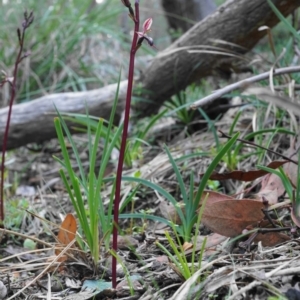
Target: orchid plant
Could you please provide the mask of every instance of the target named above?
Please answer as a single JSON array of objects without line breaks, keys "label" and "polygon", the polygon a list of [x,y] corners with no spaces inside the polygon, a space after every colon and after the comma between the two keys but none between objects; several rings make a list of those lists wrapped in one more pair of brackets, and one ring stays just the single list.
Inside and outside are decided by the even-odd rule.
[{"label": "orchid plant", "polygon": [[152,47],[154,47],[154,43],[152,38],[147,35],[151,28],[152,22],[152,18],[148,18],[143,24],[142,31],[139,31],[140,20],[139,11],[139,0],[135,0],[135,5],[134,9],[133,9],[129,0],[121,0],[124,6],[128,8],[129,13],[129,17],[133,20],[134,24],[134,33],[131,47],[129,65],[128,78],[128,82],[126,98],[125,111],[124,117],[122,138],[121,142],[116,179],[116,184],[114,206],[114,224],[113,228],[112,259],[112,285],[114,289],[116,286],[116,280],[117,276],[116,272],[117,266],[117,260],[116,256],[118,232],[119,212],[121,190],[121,186],[123,166],[127,140],[129,120],[130,116],[130,112],[132,93],[133,82],[134,72],[134,66],[135,54],[142,44],[144,40]]},{"label": "orchid plant", "polygon": [[24,13],[24,20],[22,21],[22,25],[21,29],[17,27],[17,33],[19,50],[15,62],[14,66],[13,75],[9,76],[2,70],[2,77],[0,80],[0,88],[7,83],[10,85],[11,91],[7,118],[5,130],[3,139],[2,148],[1,171],[0,194],[0,227],[4,219],[4,185],[5,163],[5,156],[7,148],[7,143],[13,104],[16,96],[17,88],[17,78],[19,66],[24,59],[30,55],[30,52],[24,52],[25,35],[26,31],[30,26],[33,22],[34,18],[33,12],[28,13],[26,10]]}]

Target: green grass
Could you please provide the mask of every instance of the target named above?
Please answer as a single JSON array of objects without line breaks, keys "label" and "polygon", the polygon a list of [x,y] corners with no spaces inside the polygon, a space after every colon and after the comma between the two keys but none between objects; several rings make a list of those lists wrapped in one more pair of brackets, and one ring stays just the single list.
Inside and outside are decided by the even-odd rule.
[{"label": "green grass", "polygon": [[32,27],[27,37],[27,49],[33,54],[23,63],[19,81],[20,90],[18,96],[21,101],[27,101],[48,93],[72,91],[83,91],[93,88],[97,88],[117,81],[119,69],[122,64],[122,56],[114,57],[117,51],[127,51],[128,43],[119,26],[118,22],[122,7],[117,0],[106,1],[102,4],[97,5],[89,12],[90,1],[75,0],[71,1],[46,1],[24,0],[21,5],[13,0],[2,6],[0,14],[1,19],[0,38],[0,54],[1,68],[9,74],[14,63],[17,35],[13,33],[21,22],[20,17],[25,9],[34,11],[35,19]]},{"label": "green grass", "polygon": [[126,182],[134,182],[146,186],[159,194],[173,205],[181,221],[181,225],[174,226],[173,222],[157,216],[155,215],[143,214],[139,213],[125,214],[120,215],[120,218],[136,218],[153,220],[159,222],[165,223],[175,229],[178,234],[187,242],[191,241],[193,227],[197,223],[198,217],[197,212],[202,195],[207,185],[210,176],[226,153],[230,150],[238,137],[239,133],[237,133],[226,143],[222,147],[213,159],[202,178],[200,184],[197,188],[197,194],[194,193],[195,186],[194,185],[194,176],[191,171],[189,186],[187,191],[181,174],[176,162],[172,156],[170,151],[166,146],[165,148],[176,177],[179,187],[181,196],[183,200],[184,212],[183,212],[181,203],[175,199],[175,197],[159,185],[145,179],[136,177],[125,176],[121,179]]},{"label": "green grass", "polygon": [[[94,134],[92,134],[91,127],[91,123],[96,121],[90,119],[87,111],[87,117],[87,130],[88,140],[89,168],[88,172],[85,172],[82,161],[75,143],[64,120],[57,110],[58,117],[54,121],[55,126],[62,153],[62,159],[56,157],[56,159],[61,165],[60,175],[66,188],[80,223],[80,229],[84,234],[87,247],[90,251],[96,265],[99,259],[100,235],[106,249],[109,248],[110,235],[112,230],[112,224],[111,220],[113,203],[113,193],[111,193],[108,210],[105,209],[101,195],[103,184],[104,175],[112,152],[121,136],[122,130],[122,125],[114,132],[112,132],[113,122],[117,105],[119,86],[118,86],[109,122],[104,124],[104,120],[101,119],[96,122],[97,126]],[[79,174],[73,169],[64,136],[65,134],[71,146],[76,160],[76,164],[79,169]],[[102,136],[105,136],[103,152],[99,161],[97,160],[98,148]],[[79,244],[84,248],[84,240],[79,240]],[[98,172],[95,170],[98,162],[100,165]]]},{"label": "green grass", "polygon": [[181,123],[185,125],[189,125],[194,119],[196,111],[189,108],[192,103],[197,100],[212,92],[211,88],[209,84],[206,80],[202,80],[200,84],[193,84],[189,86],[184,90],[179,92],[170,99],[171,100],[166,101],[164,105],[168,110],[167,116],[171,116]]}]

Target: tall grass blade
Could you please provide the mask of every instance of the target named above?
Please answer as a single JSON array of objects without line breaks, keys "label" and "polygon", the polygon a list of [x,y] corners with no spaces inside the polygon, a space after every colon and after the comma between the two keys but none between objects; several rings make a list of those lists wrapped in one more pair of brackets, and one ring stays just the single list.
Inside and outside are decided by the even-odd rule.
[{"label": "tall grass blade", "polygon": [[276,15],[285,26],[293,35],[298,41],[299,43],[300,41],[300,36],[298,32],[295,29],[281,13],[276,7],[271,0],[267,0],[267,1],[271,8],[274,12]]}]

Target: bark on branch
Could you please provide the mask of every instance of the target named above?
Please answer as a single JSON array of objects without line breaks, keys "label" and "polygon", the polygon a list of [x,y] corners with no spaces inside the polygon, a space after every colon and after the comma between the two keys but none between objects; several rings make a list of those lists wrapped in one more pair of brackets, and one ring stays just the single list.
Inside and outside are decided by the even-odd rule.
[{"label": "bark on branch", "polygon": [[197,22],[198,22],[215,11],[217,7],[213,0],[195,0],[191,1],[181,0],[162,0],[162,6],[166,13],[166,17],[168,21],[169,26],[172,30],[185,32],[189,29]]}]

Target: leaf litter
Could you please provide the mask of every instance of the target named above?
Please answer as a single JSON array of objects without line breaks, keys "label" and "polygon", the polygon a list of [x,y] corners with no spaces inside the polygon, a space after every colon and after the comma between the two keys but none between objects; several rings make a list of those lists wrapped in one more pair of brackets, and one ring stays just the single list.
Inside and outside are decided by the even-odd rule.
[{"label": "leaf litter", "polygon": [[[52,187],[52,194],[27,196],[30,206],[41,212],[47,222],[39,221],[32,215],[27,215],[24,220],[27,224],[23,228],[23,236],[15,236],[19,243],[26,237],[31,239],[30,232],[35,233],[37,246],[35,250],[27,251],[21,246],[19,251],[13,254],[4,248],[0,249],[5,258],[0,260],[0,280],[8,288],[7,278],[10,278],[9,291],[10,295],[20,289],[19,281],[27,287],[22,293],[38,298],[46,296],[48,287],[51,286],[51,296],[60,299],[89,299],[97,295],[105,299],[207,299],[211,294],[220,295],[229,295],[228,299],[242,299],[241,295],[261,292],[261,300],[267,295],[275,294],[269,288],[268,284],[276,285],[279,293],[285,293],[294,288],[300,266],[299,244],[288,231],[281,232],[265,231],[285,227],[291,229],[289,205],[281,206],[275,213],[270,207],[284,195],[283,184],[272,174],[266,174],[260,170],[232,171],[230,177],[227,172],[221,180],[230,181],[232,187],[239,185],[234,180],[246,180],[250,182],[262,176],[260,190],[248,198],[238,199],[228,193],[205,191],[204,197],[208,195],[195,251],[197,255],[201,252],[203,237],[208,237],[202,263],[191,278],[184,282],[166,256],[163,260],[162,252],[154,245],[157,240],[167,245],[164,230],[169,230],[172,235],[172,229],[149,222],[144,232],[135,232],[124,238],[120,236],[120,246],[119,255],[131,275],[127,279],[121,265],[118,272],[121,284],[119,290],[112,290],[110,284],[109,254],[101,252],[101,261],[95,269],[88,254],[81,251],[76,244],[77,225],[66,195],[59,183]],[[175,196],[177,192],[175,178],[165,153],[160,153],[140,169],[142,177],[154,179]],[[197,134],[180,141],[171,148],[173,156],[178,158],[188,152],[194,151],[200,147],[210,149],[212,142],[206,134]],[[142,199],[137,202],[137,209],[153,207],[156,213],[160,213],[177,223],[176,213],[172,212],[172,206],[168,205],[161,209],[166,201],[154,194],[146,200]],[[194,169],[202,173],[210,162],[208,158],[197,158],[187,161],[186,169]],[[281,164],[293,182],[295,171],[290,162],[273,160],[268,166],[278,168]],[[14,245],[11,234],[1,231],[2,242]],[[184,244],[185,256],[192,257],[193,243]],[[51,171],[44,171],[44,178],[53,177],[58,166],[51,165]],[[66,213],[64,222],[60,223],[61,204]],[[130,298],[130,289],[131,283],[137,298]],[[100,272],[103,282],[103,288],[94,271]],[[125,229],[128,225],[125,219],[123,225]],[[45,274],[50,271],[50,280]],[[44,245],[45,238],[50,247]],[[266,220],[267,213],[272,221]],[[103,192],[109,195],[109,188]],[[135,169],[126,171],[132,173]],[[198,281],[199,275],[203,280]],[[235,194],[233,188],[230,193]],[[132,277],[135,273],[139,277]]]}]

